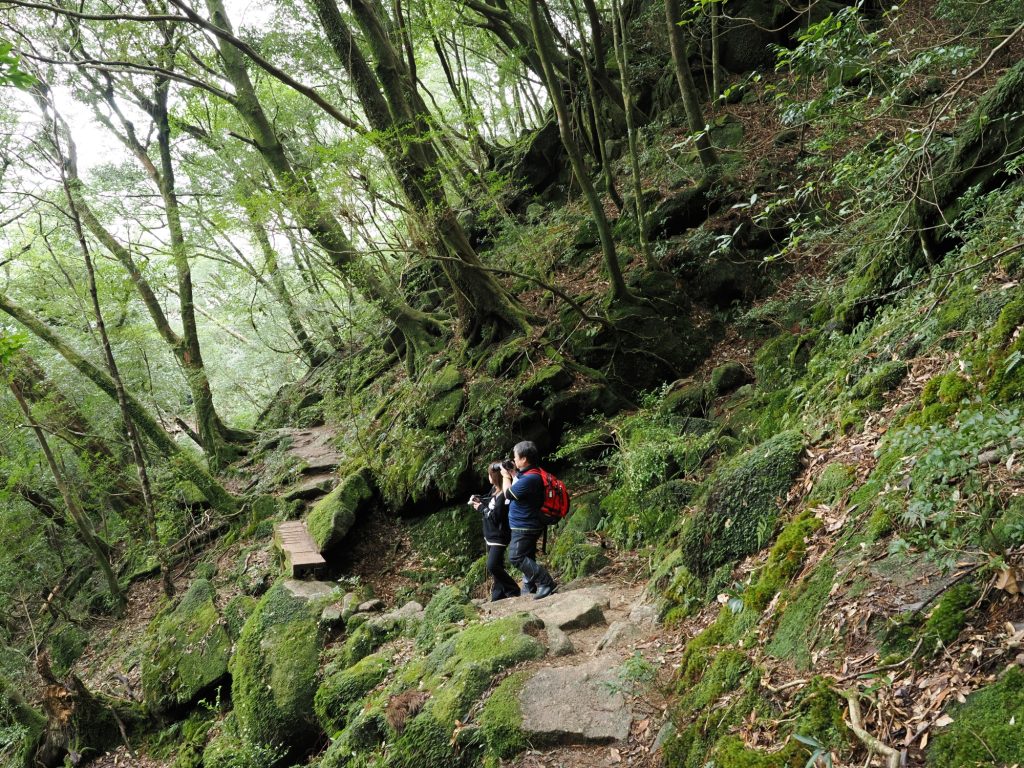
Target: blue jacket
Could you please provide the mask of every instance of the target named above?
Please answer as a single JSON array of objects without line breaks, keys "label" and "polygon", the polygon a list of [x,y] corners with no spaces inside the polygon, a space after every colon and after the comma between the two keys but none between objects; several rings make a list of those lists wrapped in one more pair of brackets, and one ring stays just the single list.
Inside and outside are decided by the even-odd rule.
[{"label": "blue jacket", "polygon": [[508,516],[510,528],[517,529],[541,530],[546,526],[539,512],[544,500],[544,488],[542,478],[537,474],[524,474],[519,475],[506,492],[506,496],[510,501]]}]

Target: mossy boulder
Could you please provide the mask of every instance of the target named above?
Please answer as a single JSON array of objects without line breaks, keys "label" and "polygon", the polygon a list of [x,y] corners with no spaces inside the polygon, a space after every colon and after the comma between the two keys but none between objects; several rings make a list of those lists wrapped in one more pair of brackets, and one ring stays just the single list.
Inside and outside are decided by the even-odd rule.
[{"label": "mossy boulder", "polygon": [[833,585],[836,573],[834,565],[829,562],[823,562],[816,567],[810,576],[798,585],[780,606],[781,615],[775,632],[766,648],[768,654],[788,661],[799,670],[809,670],[813,664],[812,654],[818,641],[819,617],[827,602]]},{"label": "mossy boulder", "polygon": [[730,361],[714,369],[711,374],[710,379],[711,388],[717,396],[727,394],[750,382],[752,377],[746,368],[738,362]]},{"label": "mossy boulder", "polygon": [[802,436],[795,431],[781,433],[730,461],[713,475],[707,496],[683,530],[680,543],[684,565],[697,576],[706,576],[720,566],[759,550],[769,542],[774,531],[779,512],[778,499],[785,495],[800,467],[800,458],[804,445]]},{"label": "mossy boulder", "polygon": [[810,357],[810,350],[814,341],[813,335],[800,335],[784,333],[768,341],[759,349],[754,362],[754,372],[758,387],[764,391],[775,391],[789,386],[805,369]]},{"label": "mossy boulder", "polygon": [[972,694],[964,704],[953,707],[949,713],[953,720],[952,724],[941,730],[934,736],[927,753],[927,765],[933,768],[965,768],[1019,763],[1024,755],[1024,670],[1015,666],[1007,669],[1000,680]]},{"label": "mossy boulder", "polygon": [[909,367],[907,363],[901,360],[887,362],[863,376],[851,389],[851,397],[856,400],[867,400],[895,389],[903,380],[909,372]]},{"label": "mossy boulder", "polygon": [[461,389],[456,389],[437,397],[426,405],[425,424],[432,429],[440,429],[453,426],[462,411],[465,401],[465,392]]},{"label": "mossy boulder", "polygon": [[336,592],[322,583],[284,580],[276,583],[263,597],[244,626],[230,665],[232,677],[232,697],[240,733],[252,744],[276,748],[280,745],[296,750],[308,747],[321,731],[313,710],[323,633],[319,620],[323,607],[337,597]]},{"label": "mossy boulder", "polygon": [[704,383],[689,383],[671,391],[664,398],[660,406],[664,412],[685,417],[698,417],[706,414],[715,396],[714,390]]},{"label": "mossy boulder", "polygon": [[420,648],[428,650],[440,641],[458,631],[458,625],[477,618],[477,611],[470,603],[469,596],[455,586],[441,588],[426,606],[423,621],[416,635],[416,642]]},{"label": "mossy boulder", "polygon": [[350,716],[350,709],[361,701],[366,694],[386,678],[392,667],[392,656],[383,654],[374,654],[364,658],[350,666],[343,666],[337,662],[329,663],[323,674],[323,681],[317,689],[314,700],[314,706],[317,717],[324,730],[329,733],[337,732],[343,729]]},{"label": "mossy boulder", "polygon": [[562,580],[571,581],[592,574],[608,563],[608,559],[600,546],[589,543],[583,533],[572,529],[566,529],[558,533],[550,549],[549,563],[560,575]]},{"label": "mossy boulder", "polygon": [[538,404],[548,395],[566,388],[573,382],[573,375],[563,365],[556,363],[542,367],[533,374],[522,386],[519,393],[520,400],[527,406],[533,406]]},{"label": "mossy boulder", "polygon": [[227,624],[215,606],[216,591],[207,579],[195,579],[174,609],[161,612],[151,623],[145,636],[141,674],[144,701],[156,712],[169,712],[188,705],[226,679],[232,643]]},{"label": "mossy boulder", "polygon": [[524,750],[530,745],[522,729],[522,714],[519,702],[520,693],[529,677],[529,673],[519,672],[511,675],[503,680],[486,701],[480,716],[480,723],[488,753],[499,759],[509,759]]},{"label": "mossy boulder", "polygon": [[373,491],[367,479],[367,470],[360,470],[346,477],[326,496],[313,507],[307,519],[307,527],[320,552],[326,552],[338,546],[355,523],[359,514],[373,498]]},{"label": "mossy boulder", "polygon": [[430,376],[426,377],[424,384],[426,390],[429,395],[434,396],[442,395],[462,386],[464,379],[461,373],[454,364],[450,364],[440,369],[438,372]]}]

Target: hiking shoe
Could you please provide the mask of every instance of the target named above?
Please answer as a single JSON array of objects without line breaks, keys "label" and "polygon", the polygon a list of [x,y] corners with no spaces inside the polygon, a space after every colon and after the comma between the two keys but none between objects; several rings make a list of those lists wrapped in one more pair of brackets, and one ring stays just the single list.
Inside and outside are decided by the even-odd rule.
[{"label": "hiking shoe", "polygon": [[534,584],[529,582],[523,581],[521,587],[521,595],[530,594],[535,593],[537,589]]},{"label": "hiking shoe", "polygon": [[535,600],[539,600],[547,597],[555,592],[557,588],[557,584],[551,583],[553,584],[539,587],[533,598]]}]

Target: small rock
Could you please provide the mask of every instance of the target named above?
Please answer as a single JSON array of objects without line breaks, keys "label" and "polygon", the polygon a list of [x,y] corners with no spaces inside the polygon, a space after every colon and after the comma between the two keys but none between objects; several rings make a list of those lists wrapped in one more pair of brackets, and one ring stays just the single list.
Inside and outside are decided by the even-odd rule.
[{"label": "small rock", "polygon": [[475,598],[471,600],[471,604],[478,607],[489,601],[483,598]]},{"label": "small rock", "polygon": [[419,603],[415,601],[410,601],[400,608],[385,614],[383,618],[391,620],[417,619],[422,617],[424,613],[424,607]]},{"label": "small rock", "polygon": [[335,603],[326,607],[322,612],[320,620],[322,624],[329,626],[333,626],[342,622],[343,618],[343,612],[340,604]]},{"label": "small rock", "polygon": [[658,614],[657,608],[653,605],[639,603],[634,605],[629,615],[629,621],[635,624],[645,626],[652,626],[656,623]]},{"label": "small rock", "polygon": [[341,610],[343,618],[347,619],[358,610],[359,600],[358,596],[353,592],[347,592],[342,599],[341,604]]},{"label": "small rock", "polygon": [[552,627],[547,630],[548,646],[549,654],[556,657],[566,656],[572,654],[575,650],[572,642],[569,638],[567,634],[557,627]]},{"label": "small rock", "polygon": [[379,612],[383,610],[385,606],[384,602],[379,599],[373,599],[360,603],[357,609],[358,612]]}]

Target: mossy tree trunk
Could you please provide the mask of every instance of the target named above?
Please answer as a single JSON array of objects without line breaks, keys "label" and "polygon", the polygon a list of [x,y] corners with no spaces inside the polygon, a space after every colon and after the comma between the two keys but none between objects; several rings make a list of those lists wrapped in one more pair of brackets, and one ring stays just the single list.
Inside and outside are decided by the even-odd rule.
[{"label": "mossy tree trunk", "polygon": [[[132,420],[182,476],[195,484],[213,507],[222,512],[233,512],[237,506],[235,499],[220,485],[198,461],[179,446],[153,418],[145,406],[126,391],[125,398]],[[52,348],[77,370],[116,402],[117,396],[116,387],[108,374],[86,359],[35,315],[0,292],[0,310],[25,327],[31,333]]]},{"label": "mossy tree trunk", "polygon": [[[354,246],[315,183],[310,177],[295,170],[274,126],[260,102],[248,73],[244,54],[234,45],[218,36],[217,44],[225,75],[235,91],[231,102],[248,128],[253,142],[276,180],[285,204],[299,223],[313,238],[324,251],[335,270],[396,325],[406,342],[406,353],[409,360],[415,359],[417,350],[424,350],[430,345],[430,335],[444,333],[445,327],[439,320],[406,304],[396,290],[383,282]],[[221,0],[206,0],[213,25],[230,33],[232,26]]]},{"label": "mossy tree trunk", "polygon": [[527,331],[529,327],[522,309],[483,265],[446,198],[442,162],[430,137],[437,132],[428,124],[426,109],[418,95],[414,76],[392,43],[375,4],[361,0],[348,0],[376,61],[372,69],[334,0],[310,0],[328,40],[339,62],[348,72],[379,147],[413,210],[411,223],[414,234],[418,231],[428,238],[453,289],[461,335],[472,340],[479,338],[482,328],[495,325],[500,333]]},{"label": "mossy tree trunk", "polygon": [[568,156],[574,173],[588,203],[598,231],[605,264],[611,284],[611,298],[614,303],[634,303],[635,299],[626,286],[619,264],[612,233],[599,196],[592,182],[578,145],[573,135],[569,112],[558,80],[553,67],[551,50],[554,46],[546,21],[542,18],[539,0],[529,0],[529,11],[534,40],[541,63],[548,92],[555,109],[561,140]]},{"label": "mossy tree trunk", "polygon": [[94,561],[106,580],[111,597],[114,602],[116,615],[122,615],[126,603],[126,598],[114,572],[109,559],[109,552],[100,543],[91,521],[71,489],[50,447],[44,431],[34,419],[31,408],[14,381],[10,379],[9,387],[30,428],[36,437],[48,467],[64,502],[65,508],[75,524],[81,539],[93,556]]},{"label": "mossy tree trunk", "polygon": [[711,172],[717,165],[718,160],[706,128],[706,123],[699,102],[697,89],[687,59],[687,52],[681,29],[679,26],[680,18],[679,0],[664,0],[667,27],[675,74],[690,131],[695,137],[695,142],[699,158],[705,173]]}]

